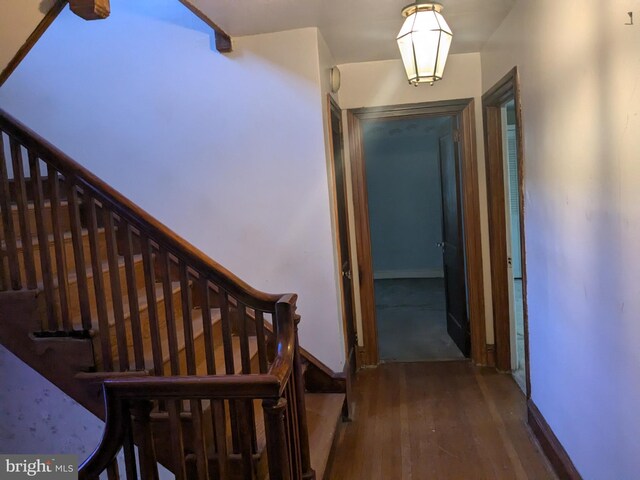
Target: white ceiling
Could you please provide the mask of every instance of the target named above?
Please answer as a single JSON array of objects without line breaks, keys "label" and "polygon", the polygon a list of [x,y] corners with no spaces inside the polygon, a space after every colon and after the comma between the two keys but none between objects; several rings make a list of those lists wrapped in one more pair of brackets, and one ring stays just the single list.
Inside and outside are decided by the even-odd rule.
[{"label": "white ceiling", "polygon": [[[231,36],[239,36],[273,32],[313,26],[319,27],[338,64],[400,58],[398,49],[394,41],[403,21],[400,10],[412,0],[193,0],[191,1]],[[451,53],[477,52],[501,22],[513,6],[516,0],[440,0],[444,7],[443,14],[452,29],[454,36]]]}]

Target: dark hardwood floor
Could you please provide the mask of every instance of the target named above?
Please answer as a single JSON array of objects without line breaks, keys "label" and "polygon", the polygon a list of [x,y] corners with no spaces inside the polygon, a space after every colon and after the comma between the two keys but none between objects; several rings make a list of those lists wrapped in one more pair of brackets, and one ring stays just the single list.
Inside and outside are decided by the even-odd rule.
[{"label": "dark hardwood floor", "polygon": [[526,425],[525,398],[510,375],[496,373],[494,369],[473,367],[468,361],[405,363],[384,364],[375,369],[362,370],[357,375],[354,386],[355,409],[352,422],[342,424],[327,478],[338,480],[454,479],[461,480],[535,479],[540,480],[556,478]]}]

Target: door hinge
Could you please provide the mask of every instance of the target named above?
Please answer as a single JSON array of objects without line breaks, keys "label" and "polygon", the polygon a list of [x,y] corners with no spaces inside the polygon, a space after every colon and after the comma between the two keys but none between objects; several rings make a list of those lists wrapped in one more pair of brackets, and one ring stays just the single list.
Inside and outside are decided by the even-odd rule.
[{"label": "door hinge", "polygon": [[460,141],[460,131],[456,129],[452,131],[452,137],[454,142],[457,143]]}]

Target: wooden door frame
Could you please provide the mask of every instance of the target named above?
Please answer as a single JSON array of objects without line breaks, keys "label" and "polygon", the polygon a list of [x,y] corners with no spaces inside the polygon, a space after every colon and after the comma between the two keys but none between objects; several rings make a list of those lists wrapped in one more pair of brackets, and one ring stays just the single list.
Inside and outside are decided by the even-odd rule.
[{"label": "wooden door frame", "polygon": [[[334,152],[334,145],[332,131],[332,113],[337,112],[342,126],[342,110],[330,94],[327,94],[327,114],[329,147],[329,151],[331,160],[330,165],[332,182],[331,186],[333,190],[333,212],[336,241],[336,246],[338,250],[338,257],[341,258],[346,253],[351,264],[352,257],[348,210],[348,195],[345,187],[344,194],[346,203],[344,207],[346,218],[346,231],[342,232],[339,223],[338,208],[339,210],[336,177],[336,166]],[[340,263],[338,272],[340,285],[343,325],[343,333],[345,340],[345,372],[353,373],[357,367],[356,362],[358,345],[356,340],[353,348],[354,352],[349,352],[349,344],[347,323],[349,314],[345,299],[345,292],[342,286],[342,266]],[[352,310],[350,314],[354,324],[353,328],[357,331],[355,312],[355,301],[353,281],[353,275],[351,278]],[[342,162],[344,171],[343,176],[345,186],[347,185],[346,158],[344,146],[344,125],[341,133],[343,140],[343,155]],[[347,253],[341,251],[340,235],[346,235]]]},{"label": "wooden door frame", "polygon": [[471,357],[474,363],[484,365],[487,359],[486,348],[484,292],[479,205],[479,194],[474,103],[473,98],[455,100],[353,109],[347,110],[347,127],[348,131],[355,225],[356,247],[363,335],[363,347],[359,361],[360,365],[377,365],[379,361],[371,245],[364,154],[361,121],[373,119],[396,119],[449,116],[455,119],[458,133],[457,147],[461,164],[463,219],[467,273],[466,277],[469,307],[469,319],[471,330]]},{"label": "wooden door frame", "polygon": [[511,371],[510,314],[508,287],[507,244],[505,201],[504,167],[501,108],[507,101],[513,99],[515,105],[520,224],[520,240],[522,271],[522,284],[527,398],[530,394],[529,343],[527,297],[527,279],[524,210],[524,149],[519,78],[516,66],[482,96],[485,143],[485,161],[486,169],[491,273],[496,361],[496,369],[506,371]]}]

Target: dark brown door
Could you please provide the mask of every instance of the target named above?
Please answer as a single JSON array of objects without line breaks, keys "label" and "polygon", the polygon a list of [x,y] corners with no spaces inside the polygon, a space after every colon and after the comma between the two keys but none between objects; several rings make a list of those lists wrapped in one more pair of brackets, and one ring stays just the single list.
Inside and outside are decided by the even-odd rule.
[{"label": "dark brown door", "polygon": [[461,189],[459,157],[456,151],[452,135],[448,134],[439,139],[443,211],[443,240],[442,244],[447,317],[447,331],[455,343],[465,356],[470,356],[470,328],[468,316],[465,275],[465,264],[461,201],[460,194]]},{"label": "dark brown door", "polygon": [[343,297],[343,312],[345,327],[345,334],[347,346],[347,356],[351,370],[355,371],[356,366],[355,355],[357,342],[353,304],[352,271],[350,257],[348,220],[346,206],[346,186],[342,129],[342,118],[340,109],[334,102],[330,101],[331,121],[332,157],[333,155],[336,195],[339,247],[339,254],[341,265],[342,291]]}]

